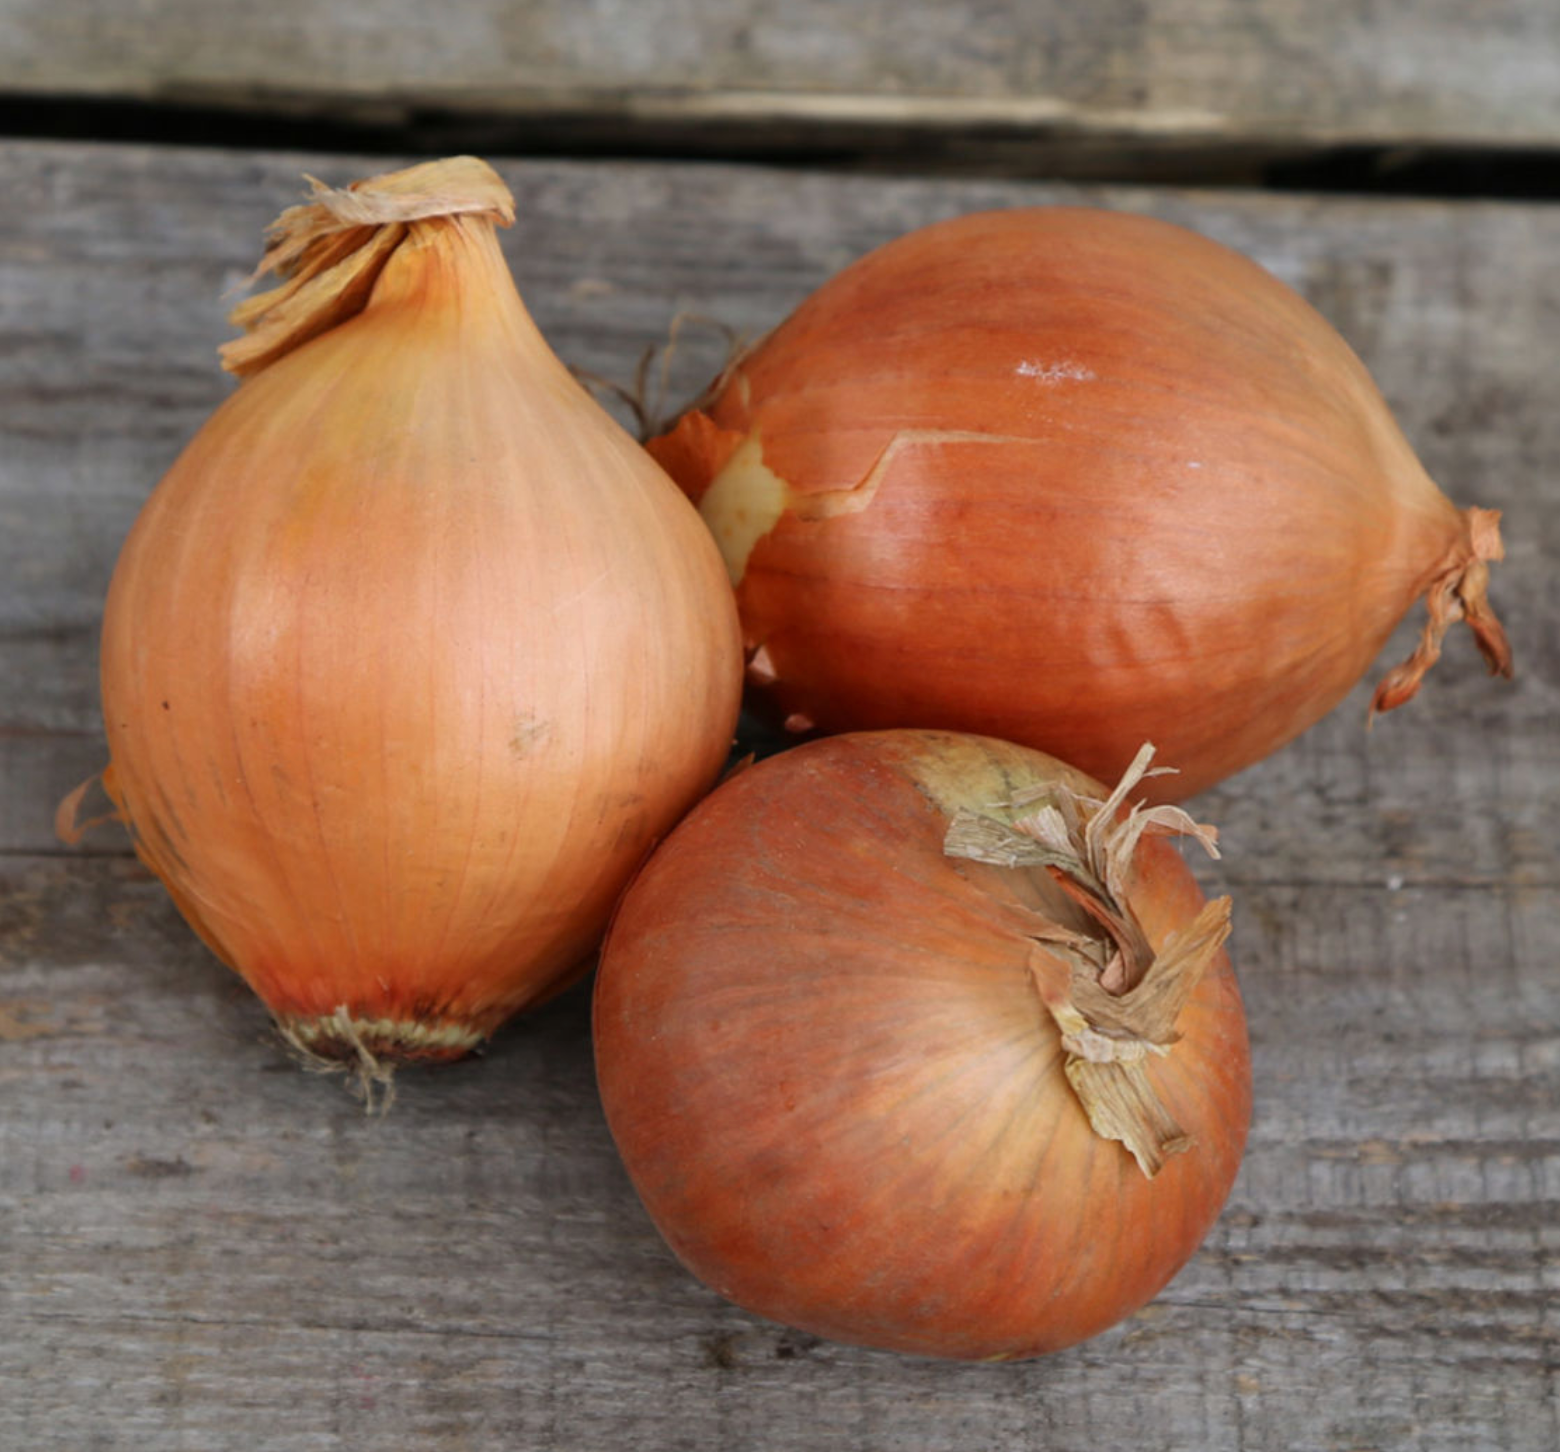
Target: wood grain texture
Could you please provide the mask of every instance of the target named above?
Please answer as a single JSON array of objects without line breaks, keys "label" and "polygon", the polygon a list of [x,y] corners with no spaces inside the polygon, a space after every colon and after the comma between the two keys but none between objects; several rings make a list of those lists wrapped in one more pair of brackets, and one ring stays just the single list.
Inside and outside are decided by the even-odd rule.
[{"label": "wood grain texture", "polygon": [[[745,1316],[685,1276],[659,1242],[620,1171],[593,1093],[585,990],[502,1033],[483,1060],[407,1077],[390,1117],[368,1120],[339,1086],[299,1071],[270,1037],[260,1005],[201,949],[112,832],[69,854],[50,835],[52,802],[99,758],[94,656],[101,597],[119,541],[148,489],[226,386],[215,366],[226,289],[252,264],[260,227],[295,193],[302,168],[341,181],[363,169],[354,159],[34,145],[0,156],[0,623],[0,1448],[52,1449],[639,1448],[1187,1449],[1256,1452],[1549,1452],[1560,1443],[1560,800],[1559,426],[1551,385],[1560,372],[1560,213],[1544,208],[1372,203],[843,178],[728,167],[509,164],[522,218],[504,242],[538,321],[571,360],[620,378],[682,307],[758,332],[850,256],[909,226],[971,207],[1082,198],[1156,212],[1241,246],[1314,298],[1364,353],[1432,469],[1455,496],[1506,510],[1509,553],[1493,588],[1517,645],[1518,681],[1488,683],[1468,641],[1455,641],[1414,704],[1364,732],[1365,687],[1292,749],[1204,796],[1200,813],[1225,827],[1226,859],[1197,870],[1237,896],[1234,950],[1251,1016],[1258,1107],[1248,1157],[1227,1211],[1194,1262],[1149,1309],[1092,1343],[1043,1362],[1003,1368],[950,1366],[834,1347]],[[682,360],[692,387],[721,349],[712,336]]]},{"label": "wood grain texture", "polygon": [[697,122],[735,128],[955,128],[963,133],[1272,140],[1549,145],[1560,137],[1560,13],[1546,0],[1421,0],[1365,7],[1349,0],[1101,0],[1094,4],[959,3],[803,0],[781,7],[725,0],[521,0],[458,0],[432,7],[405,0],[275,0],[261,7],[234,0],[154,0],[128,7],[115,0],[4,0],[0,5],[0,91],[250,106],[394,122],[427,110],[614,120],[620,126]]},{"label": "wood grain texture", "polygon": [[[192,944],[158,888],[125,863],[7,860],[0,1057],[6,1347],[0,1351],[0,1445],[31,1448],[654,1447],[1065,1448],[1132,1446],[1330,1452],[1339,1447],[1539,1452],[1553,1445],[1560,1142],[1552,1112],[1560,1082],[1550,951],[1560,926],[1552,900],[1468,893],[1442,912],[1443,891],[1243,888],[1242,964],[1254,1030],[1259,1109],[1246,1165],[1226,1213],[1192,1264],[1149,1309],[1089,1345],[1040,1363],[999,1369],[942,1365],[838,1348],[744,1316],[687,1278],[657,1241],[621,1174],[593,1097],[584,992],[503,1034],[485,1060],[408,1080],[388,1120],[369,1120],[336,1088],[297,1070],[268,1038],[260,1008]],[[1419,980],[1449,934],[1460,946],[1429,993]]]}]

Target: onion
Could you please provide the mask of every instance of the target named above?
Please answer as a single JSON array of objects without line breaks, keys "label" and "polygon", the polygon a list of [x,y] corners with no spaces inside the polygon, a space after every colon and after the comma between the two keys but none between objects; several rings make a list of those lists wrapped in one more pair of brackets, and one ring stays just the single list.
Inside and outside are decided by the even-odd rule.
[{"label": "onion", "polygon": [[1052,1351],[1099,1332],[1153,1297],[1192,1254],[1220,1210],[1240,1161],[1251,1106],[1243,1006],[1223,944],[1230,901],[1206,902],[1165,831],[1213,835],[1173,806],[1123,810],[1150,754],[1142,751],[1114,793],[1044,755],[994,740],[927,730],[844,735],[804,744],[736,774],[692,812],[651,858],[623,899],[603,948],[593,1004],[598,1080],[612,1135],[649,1214],[681,1261],[711,1287],[751,1310],[830,1339],[951,1358],[1007,1359]]},{"label": "onion", "polygon": [[696,502],[721,544],[739,599],[755,702],[798,732],[927,725],[980,732],[1036,746],[1109,780],[1122,772],[1140,741],[1152,739],[1180,771],[1154,788],[1188,795],[1269,754],[1327,713],[1361,677],[1418,595],[1430,611],[1420,648],[1376,690],[1374,709],[1386,710],[1412,697],[1452,621],[1467,619],[1492,669],[1510,674],[1510,649],[1485,597],[1488,562],[1502,556],[1495,512],[1456,509],[1426,476],[1361,362],[1310,305],[1251,261],[1196,234],[1150,218],[1085,209],[1045,208],[971,215],[921,229],[880,248],[830,280],[716,382],[705,402],[649,447]]},{"label": "onion", "polygon": [[121,553],[108,596],[102,643],[102,691],[112,763],[103,780],[133,831],[136,848],[210,947],[249,981],[298,1047],[378,1076],[386,1060],[455,1057],[578,974],[624,884],[653,844],[712,783],[730,747],[742,666],[734,609],[719,557],[693,511],[653,461],[590,399],[548,349],[518,298],[493,229],[513,219],[512,197],[484,163],[464,157],[317,193],[278,220],[263,266],[288,280],[234,313],[250,331],[224,349],[225,365],[246,379],[200,430],[148,501]]}]

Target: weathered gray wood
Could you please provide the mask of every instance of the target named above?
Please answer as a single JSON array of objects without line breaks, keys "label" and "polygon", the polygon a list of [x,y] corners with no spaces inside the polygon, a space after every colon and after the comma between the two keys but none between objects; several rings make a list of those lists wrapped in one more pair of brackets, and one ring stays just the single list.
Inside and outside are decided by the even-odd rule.
[{"label": "weathered gray wood", "polygon": [[[1544,207],[1364,202],[967,182],[871,181],[741,168],[541,164],[506,168],[520,199],[520,218],[504,242],[536,318],[566,359],[620,380],[681,310],[692,309],[756,336],[840,265],[888,237],[936,217],[981,207],[1080,199],[1156,211],[1244,249],[1314,300],[1365,356],[1427,464],[1455,499],[1507,510],[1509,555],[1493,587],[1516,643],[1521,672],[1514,686],[1490,686],[1468,641],[1454,637],[1420,699],[1364,737],[1365,689],[1257,780],[1272,785],[1214,799],[1231,842],[1262,841],[1281,825],[1309,875],[1329,878],[1369,859],[1379,877],[1554,876],[1547,802],[1530,784],[1556,779],[1560,746],[1550,730],[1560,672],[1554,629],[1560,525],[1553,502],[1560,433],[1551,380],[1560,375],[1560,212]],[[7,783],[0,849],[49,850],[53,801],[91,768],[82,738],[49,732],[97,733],[95,631],[115,553],[143,497],[229,385],[214,363],[230,295],[253,263],[262,226],[299,191],[298,172],[327,170],[335,181],[388,163],[192,152],[15,146],[2,163],[14,208],[0,218],[0,591],[0,782]],[[692,333],[680,373],[685,394],[701,384],[724,346],[713,332]],[[1419,623],[1411,616],[1378,668],[1407,653]],[[1481,809],[1465,833],[1454,822],[1470,801]],[[1387,810],[1361,815],[1357,803],[1370,792]]]},{"label": "weathered gray wood", "polygon": [[6,1335],[0,1348],[0,1445],[22,1448],[648,1447],[1195,1448],[1322,1452],[1344,1447],[1545,1452],[1554,1445],[1560,1066],[1551,955],[1560,930],[1553,893],[1247,886],[1242,893],[1241,956],[1255,1039],[1259,1112],[1246,1165],[1228,1211],[1194,1262],[1154,1306],[1096,1342],[1039,1364],[998,1369],[939,1365],[823,1345],[729,1309],[678,1271],[631,1198],[593,1099],[583,992],[507,1032],[483,1061],[411,1078],[387,1120],[369,1120],[338,1090],[295,1069],[267,1039],[260,1008],[192,944],[159,891],[126,863],[6,861],[0,1032],[0,1215]]},{"label": "weathered gray wood", "polygon": [[430,110],[604,122],[615,128],[715,125],[732,135],[921,131],[931,140],[948,129],[997,141],[1053,135],[1148,140],[1553,144],[1560,136],[1560,14],[1548,0],[1418,0],[1363,8],[1352,0],[1106,0],[1088,5],[871,0],[797,0],[780,8],[746,0],[587,0],[456,0],[434,7],[407,0],[270,0],[157,0],[128,7],[115,0],[4,0],[0,5],[0,91],[206,103],[397,122]]},{"label": "weathered gray wood", "polygon": [[99,751],[93,656],[100,599],[119,539],[147,489],[225,387],[209,350],[224,333],[220,294],[252,261],[258,232],[308,169],[345,180],[352,160],[24,145],[1,153],[0,270],[0,1448],[38,1449],[629,1448],[1203,1449],[1213,1452],[1549,1452],[1560,1443],[1560,830],[1558,826],[1560,423],[1550,401],[1560,362],[1560,213],[1545,208],[1436,206],[836,178],[729,167],[508,165],[523,216],[505,242],[534,312],[568,357],[618,377],[682,306],[761,330],[839,263],[893,232],[960,209],[1082,196],[1162,213],[1244,247],[1314,297],[1362,349],[1433,468],[1456,495],[1506,509],[1510,552],[1494,588],[1518,648],[1519,680],[1491,686],[1466,642],[1455,642],[1416,703],[1364,734],[1362,692],[1292,749],[1205,796],[1203,813],[1225,827],[1228,858],[1198,870],[1237,894],[1236,952],[1252,1018],[1258,1106],[1249,1155],[1228,1210],[1195,1260],[1153,1307],[1092,1343],[1035,1365],[949,1367],[825,1345],[737,1312],[681,1273],[632,1199],[593,1098],[585,991],[504,1032],[482,1061],[407,1077],[392,1115],[370,1121],[338,1087],[297,1070],[268,1035],[260,1005],[197,946],[157,886],[127,856],[65,854],[52,843],[47,816]]}]

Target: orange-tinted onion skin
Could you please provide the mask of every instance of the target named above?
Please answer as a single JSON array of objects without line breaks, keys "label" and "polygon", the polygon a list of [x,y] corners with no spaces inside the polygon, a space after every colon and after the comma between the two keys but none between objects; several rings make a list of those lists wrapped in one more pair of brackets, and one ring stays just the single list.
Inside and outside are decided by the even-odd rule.
[{"label": "orange-tinted onion skin", "polygon": [[729,587],[706,531],[664,474],[597,408],[552,356],[521,305],[489,224],[419,223],[380,276],[367,309],[250,377],[202,428],[150,498],[121,553],[106,606],[101,682],[112,762],[109,777],[145,859],[210,946],[243,975],[285,1024],[336,1012],[388,1024],[377,1047],[387,1057],[448,1057],[580,972],[622,887],[652,845],[712,783],[728,751],[740,689],[740,649]]},{"label": "orange-tinted onion skin", "polygon": [[[939,726],[1025,742],[1114,781],[1146,739],[1180,772],[1149,784],[1150,795],[1186,796],[1269,754],[1327,713],[1360,678],[1431,578],[1473,555],[1467,521],[1426,476],[1364,367],[1341,338],[1304,300],[1252,261],[1197,234],[1150,218],[1085,209],[1045,208],[970,215],[921,229],[876,250],[825,284],[737,364],[715,398],[650,447],[697,503],[743,441],[758,441],[764,467],[788,486],[793,502],[734,567],[747,648],[764,652],[752,679],[755,702],[804,730]],[[859,510],[818,513],[821,496],[872,498]]]},{"label": "orange-tinted onion skin", "polygon": [[[1196,1143],[1148,1180],[1120,1144],[1096,1137],[1064,1076],[1057,1032],[1026,971],[1025,905],[1036,901],[1031,875],[947,859],[940,848],[951,802],[976,807],[1067,769],[1024,749],[979,738],[902,731],[842,736],[803,745],[738,774],[701,803],[657,851],[624,897],[603,950],[594,1005],[598,1078],[612,1134],[653,1222],[698,1278],[745,1308],[833,1340],[961,1359],[1018,1358],[1053,1351],[1098,1333],[1151,1299],[1192,1254],[1223,1206],[1241,1157],[1251,1104],[1244,1012],[1228,959],[1221,953],[1179,1018],[1183,1039],[1149,1073],[1164,1101]],[[1145,841],[1131,897],[1153,943],[1194,916],[1203,897],[1172,845]]]}]

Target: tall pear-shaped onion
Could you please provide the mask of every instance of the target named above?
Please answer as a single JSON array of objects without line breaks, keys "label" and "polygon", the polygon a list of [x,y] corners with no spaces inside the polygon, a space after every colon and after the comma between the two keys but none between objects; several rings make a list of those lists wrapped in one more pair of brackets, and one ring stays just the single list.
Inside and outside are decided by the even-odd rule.
[{"label": "tall pear-shaped onion", "polygon": [[250,330],[224,350],[226,365],[245,380],[196,435],[147,503],[124,547],[107,597],[101,682],[112,764],[104,776],[142,856],[210,947],[249,981],[296,1043],[323,1056],[365,1060],[458,1057],[514,1012],[551,994],[580,972],[623,885],[657,839],[710,787],[730,746],[742,664],[730,589],[717,552],[695,513],[653,461],[585,394],[545,344],[518,297],[494,231],[513,219],[513,198],[486,164],[464,157],[317,193],[277,221],[263,266],[286,281],[234,313]]},{"label": "tall pear-shaped onion", "polygon": [[1502,554],[1494,512],[1456,509],[1423,470],[1362,363],[1317,311],[1257,264],[1201,235],[1146,217],[1080,208],[1034,208],[963,216],[898,238],[839,273],[726,372],[704,404],[651,446],[718,534],[738,593],[754,697],[799,732],[938,726],[1023,742],[1112,780],[1148,739],[1181,769],[1149,790],[1188,795],[1267,755],[1319,719],[1358,681],[1418,597],[1430,614],[1419,650],[1380,683],[1377,710],[1411,697],[1452,621],[1467,619],[1493,670],[1510,673],[1508,644],[1485,598],[1489,562]]}]

